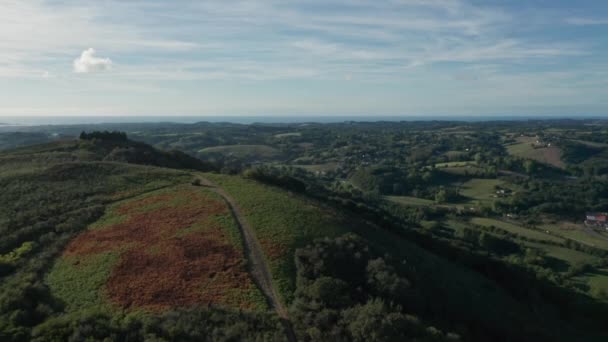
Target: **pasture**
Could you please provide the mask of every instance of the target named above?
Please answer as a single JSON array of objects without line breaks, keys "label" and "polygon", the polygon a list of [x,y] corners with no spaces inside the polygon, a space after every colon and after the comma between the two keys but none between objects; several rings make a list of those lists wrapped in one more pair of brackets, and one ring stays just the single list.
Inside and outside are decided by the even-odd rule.
[{"label": "pasture", "polygon": [[559,168],[565,168],[565,164],[561,159],[561,148],[554,146],[547,147],[535,146],[536,138],[528,137],[517,137],[517,143],[508,145],[505,146],[509,154],[522,158],[535,160],[541,163],[547,164]]},{"label": "pasture", "polygon": [[416,197],[408,196],[385,196],[385,199],[400,204],[408,206],[423,206],[434,205],[435,203],[434,201],[426,199]]},{"label": "pasture", "polygon": [[488,218],[476,217],[471,219],[471,223],[482,226],[488,227],[492,226],[529,239],[544,241],[550,241],[558,243],[563,243],[564,239],[543,232],[543,231],[527,228],[516,224],[494,219]]},{"label": "pasture", "polygon": [[461,195],[468,198],[474,202],[478,202],[481,204],[490,204],[494,199],[496,192],[496,187],[504,186],[504,182],[500,180],[496,179],[489,179],[473,178],[458,185]]}]

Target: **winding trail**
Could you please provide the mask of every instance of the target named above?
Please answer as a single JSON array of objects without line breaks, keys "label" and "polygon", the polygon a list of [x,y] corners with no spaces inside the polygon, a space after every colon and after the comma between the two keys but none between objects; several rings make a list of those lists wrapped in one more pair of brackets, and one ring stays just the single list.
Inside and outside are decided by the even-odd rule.
[{"label": "winding trail", "polygon": [[209,180],[200,175],[196,176],[200,181],[202,185],[219,195],[227,203],[243,237],[244,245],[244,250],[247,260],[249,270],[256,285],[260,288],[268,303],[276,312],[279,317],[284,328],[288,341],[293,342],[297,341],[295,333],[289,319],[288,313],[272,283],[272,278],[269,265],[266,260],[260,244],[256,236],[254,231],[246,220],[241,209],[236,202],[225,190]]}]

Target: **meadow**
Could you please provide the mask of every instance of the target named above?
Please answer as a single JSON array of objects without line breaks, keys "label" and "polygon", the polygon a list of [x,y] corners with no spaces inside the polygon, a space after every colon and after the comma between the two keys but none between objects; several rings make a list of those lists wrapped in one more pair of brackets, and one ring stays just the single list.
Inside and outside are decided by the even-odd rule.
[{"label": "meadow", "polygon": [[385,198],[391,201],[396,203],[401,204],[408,206],[426,206],[435,204],[435,202],[431,200],[416,197],[408,196],[386,196]]},{"label": "meadow", "polygon": [[584,224],[577,224],[569,222],[557,222],[555,223],[547,223],[539,225],[539,228],[546,230],[552,233],[578,242],[589,246],[608,250],[608,236],[600,232],[597,234],[605,238],[599,238],[584,231]]},{"label": "meadow", "polygon": [[497,228],[502,229],[510,233],[518,235],[529,239],[541,241],[549,241],[557,243],[564,243],[564,239],[545,233],[539,230],[528,228],[512,223],[507,222],[500,220],[489,218],[476,217],[471,219],[471,223],[486,227],[493,226]]},{"label": "meadow", "polygon": [[561,160],[561,149],[555,146],[545,147],[535,147],[534,144],[537,138],[525,137],[519,137],[517,143],[506,145],[507,152],[512,155],[523,158],[532,159],[542,163],[554,166],[558,168],[563,168],[567,165]]}]

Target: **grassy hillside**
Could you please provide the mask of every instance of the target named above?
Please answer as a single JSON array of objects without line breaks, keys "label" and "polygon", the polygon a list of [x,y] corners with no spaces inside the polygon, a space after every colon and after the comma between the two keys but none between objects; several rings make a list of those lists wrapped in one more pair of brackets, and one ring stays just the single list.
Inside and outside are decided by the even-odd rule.
[{"label": "grassy hillside", "polygon": [[249,222],[256,231],[257,236],[271,265],[274,279],[280,293],[285,299],[290,300],[295,289],[295,266],[293,262],[293,255],[296,248],[303,247],[312,242],[315,238],[328,237],[335,237],[348,231],[344,223],[345,218],[332,211],[323,209],[314,204],[276,188],[266,186],[256,182],[238,177],[212,174],[204,175],[223,188],[237,200]]},{"label": "grassy hillside", "polygon": [[[194,176],[188,171],[133,164],[124,161],[191,167],[193,159],[178,153],[165,153],[139,143],[83,140],[38,145],[0,153],[0,184],[3,190],[0,194],[0,337],[3,341],[40,340],[80,340],[82,336],[116,337],[122,334],[156,336],[160,339],[176,340],[179,334],[210,336],[257,336],[274,339],[277,330],[276,319],[267,313],[241,314],[237,320],[231,308],[264,309],[265,304],[244,269],[240,238],[223,202],[215,195],[190,184]],[[132,326],[133,318],[129,312],[159,312],[153,317],[137,316],[141,332]],[[164,329],[162,322],[180,321],[181,328]],[[226,309],[207,309],[206,305],[215,305]],[[183,325],[195,318],[197,326]]]},{"label": "grassy hillside", "polygon": [[[360,235],[378,255],[389,256],[401,274],[407,274],[415,290],[416,298],[410,302],[411,308],[423,317],[439,322],[449,329],[487,336],[516,336],[521,334],[546,338],[557,332],[573,331],[566,325],[553,331],[549,328],[561,320],[551,305],[533,304],[520,295],[477,272],[435,255],[399,236],[369,224],[365,224],[351,216],[341,214],[298,195],[242,178],[222,175],[205,175],[222,187],[238,201],[258,236],[273,269],[273,275],[281,293],[288,301],[292,301],[296,283],[293,255],[294,250],[309,245],[316,239],[327,239],[348,232]],[[530,305],[536,306],[537,310],[530,310]],[[528,324],[541,321],[547,324]]]}]

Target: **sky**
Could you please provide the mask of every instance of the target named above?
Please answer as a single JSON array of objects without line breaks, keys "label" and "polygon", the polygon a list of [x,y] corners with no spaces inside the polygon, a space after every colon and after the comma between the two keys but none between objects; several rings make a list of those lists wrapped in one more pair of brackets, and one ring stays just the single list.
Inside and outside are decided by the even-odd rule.
[{"label": "sky", "polygon": [[120,1],[54,0],[0,0],[0,116],[37,115],[271,115],[283,116],[308,115],[421,115],[608,115],[608,0],[309,0],[305,1],[155,0]]}]

